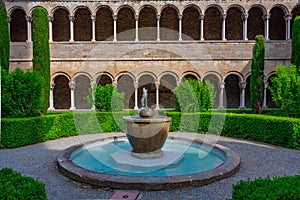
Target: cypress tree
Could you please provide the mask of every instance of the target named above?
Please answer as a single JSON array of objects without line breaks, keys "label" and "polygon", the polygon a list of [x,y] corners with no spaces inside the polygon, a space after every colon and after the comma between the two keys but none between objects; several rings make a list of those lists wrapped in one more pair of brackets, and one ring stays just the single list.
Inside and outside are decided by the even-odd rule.
[{"label": "cypress tree", "polygon": [[49,100],[50,86],[50,57],[49,44],[48,19],[48,15],[47,11],[43,8],[42,7],[38,7],[33,10],[32,30],[33,52],[33,69],[39,73],[43,77],[44,81],[43,95],[42,104],[41,114],[43,114],[47,112]]},{"label": "cypress tree", "polygon": [[7,71],[9,71],[9,66],[10,48],[10,41],[8,25],[7,10],[6,12],[5,4],[3,0],[1,0],[0,3],[0,66],[1,66]]},{"label": "cypress tree", "polygon": [[253,55],[251,67],[251,77],[250,84],[251,104],[253,113],[260,114],[262,111],[262,107],[264,95],[264,70],[265,50],[265,40],[264,36],[258,34],[255,38],[256,43],[255,44],[253,50]]},{"label": "cypress tree", "polygon": [[292,51],[291,64],[294,64],[297,68],[297,69],[300,74],[300,16],[296,16],[296,18],[294,20],[292,32]]}]

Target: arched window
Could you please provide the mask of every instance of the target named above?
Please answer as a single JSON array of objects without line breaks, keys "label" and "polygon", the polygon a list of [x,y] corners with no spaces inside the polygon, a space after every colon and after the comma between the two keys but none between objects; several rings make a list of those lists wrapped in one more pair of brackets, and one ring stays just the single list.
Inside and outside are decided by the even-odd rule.
[{"label": "arched window", "polygon": [[107,84],[112,84],[112,80],[111,77],[105,74],[103,74],[98,77],[97,78],[97,85],[105,86]]},{"label": "arched window", "polygon": [[60,8],[56,10],[55,11],[53,15],[53,20],[52,24],[53,30],[53,41],[69,41],[70,39],[70,26],[69,13],[66,9]]},{"label": "arched window", "polygon": [[124,100],[124,108],[127,109],[133,109],[135,104],[134,102],[135,98],[135,92],[134,81],[130,75],[124,74],[118,78],[117,85],[118,91],[121,92],[125,93]]},{"label": "arched window", "polygon": [[232,74],[228,76],[227,76],[225,80],[225,84],[226,98],[227,108],[238,108],[240,105],[240,98],[239,77],[236,75]]},{"label": "arched window", "polygon": [[71,91],[69,85],[69,80],[66,76],[62,75],[58,75],[54,80],[54,88],[53,92],[54,106],[55,109],[70,109],[71,105]]},{"label": "arched window", "polygon": [[144,75],[140,77],[138,84],[138,103],[139,109],[141,106],[141,101],[140,103],[142,96],[143,92],[143,88],[146,88],[148,91],[148,107],[155,106],[156,104],[156,90],[155,81],[153,77],[149,75]]},{"label": "arched window", "polygon": [[99,41],[112,40],[113,38],[113,19],[111,10],[107,7],[100,7],[96,14],[96,40]]},{"label": "arched window", "polygon": [[216,75],[212,74],[208,74],[208,75],[204,77],[205,82],[206,80],[210,82],[212,85],[213,83],[214,88],[215,98],[214,97],[213,107],[216,108],[218,107],[219,99],[219,90],[220,80]]},{"label": "arched window", "polygon": [[162,10],[160,20],[160,39],[163,40],[178,40],[179,36],[179,27],[178,14],[175,8],[169,6],[167,7],[166,7]]},{"label": "arched window", "polygon": [[140,11],[139,16],[139,40],[155,41],[157,38],[157,20],[156,13],[153,7],[145,7]]},{"label": "arched window", "polygon": [[207,40],[221,40],[222,38],[222,20],[223,18],[221,13],[219,9],[215,7],[210,7],[205,11],[204,24],[204,39]]},{"label": "arched window", "polygon": [[90,79],[85,75],[79,75],[75,80],[75,88],[74,92],[75,98],[75,105],[76,109],[89,109],[91,108],[87,103],[85,99],[86,96],[88,96],[90,87]]},{"label": "arched window", "polygon": [[275,7],[271,9],[270,14],[269,25],[270,29],[269,32],[269,36],[270,40],[285,40],[286,36],[285,37],[286,29],[286,23],[284,17],[285,16],[284,12],[281,8],[277,7]]},{"label": "arched window", "polygon": [[78,8],[80,9],[76,10],[75,16],[74,27],[74,40],[77,41],[91,41],[92,37],[92,26],[91,15],[90,11],[86,8]]},{"label": "arched window", "polygon": [[119,10],[117,20],[117,31],[118,37],[117,35],[117,40],[126,41],[134,41],[135,39],[135,20],[134,13],[131,8],[125,7],[124,7]]},{"label": "arched window", "polygon": [[10,29],[10,38],[12,42],[26,42],[27,38],[27,24],[26,17],[25,19],[26,14],[23,10],[19,9],[15,9],[11,14]]},{"label": "arched window", "polygon": [[243,38],[243,22],[242,13],[240,9],[236,7],[232,7],[227,11],[226,22],[226,34],[226,39],[229,40],[242,40]]},{"label": "arched window", "polygon": [[159,93],[159,103],[161,108],[175,108],[175,104],[173,96],[173,89],[177,86],[176,79],[173,75],[167,74],[165,76],[164,74],[160,80]]},{"label": "arched window", "polygon": [[182,35],[183,40],[200,40],[200,15],[198,9],[194,6],[190,6],[185,9],[183,13],[182,24],[182,29],[183,37]]},{"label": "arched window", "polygon": [[247,27],[247,33],[248,39],[253,40],[254,40],[256,35],[264,35],[264,30],[265,28],[263,16],[263,13],[259,7],[253,7],[249,10],[248,14]]}]

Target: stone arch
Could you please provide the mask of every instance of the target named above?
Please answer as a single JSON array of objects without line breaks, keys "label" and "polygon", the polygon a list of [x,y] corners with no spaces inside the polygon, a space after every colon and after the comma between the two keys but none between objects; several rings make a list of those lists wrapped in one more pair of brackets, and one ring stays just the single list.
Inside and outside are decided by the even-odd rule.
[{"label": "stone arch", "polygon": [[111,41],[113,38],[114,25],[112,24],[114,23],[113,16],[113,12],[109,6],[102,6],[98,8],[96,14],[96,40],[99,41],[103,41],[108,40],[109,37]]},{"label": "stone arch", "polygon": [[71,106],[71,92],[69,84],[70,82],[70,77],[67,75],[63,73],[58,73],[54,75],[53,76],[52,81],[54,85],[53,92],[53,98],[54,108],[57,109],[69,109]]},{"label": "stone arch", "polygon": [[53,41],[69,41],[70,37],[70,25],[69,14],[70,16],[68,9],[64,7],[58,7],[54,10],[53,11],[53,21],[52,23]]},{"label": "stone arch", "polygon": [[294,20],[296,16],[300,16],[300,4],[296,4],[298,5],[294,6],[291,12],[292,16],[291,25],[291,33],[290,31],[291,35],[290,33],[291,37],[292,37],[292,31]]},{"label": "stone arch", "polygon": [[124,108],[127,109],[133,109],[135,105],[135,82],[134,78],[131,74],[127,73],[121,73],[117,78],[117,88],[119,92],[123,92],[125,94],[124,97]]},{"label": "stone arch", "polygon": [[266,81],[268,84],[268,86],[266,92],[266,106],[270,108],[275,108],[277,107],[274,102],[272,98],[272,97],[269,87],[272,87],[272,83],[271,79],[277,75],[275,74],[277,73],[273,72],[271,73],[266,77]]},{"label": "stone arch", "polygon": [[85,100],[85,97],[88,96],[89,92],[89,90],[91,87],[91,78],[88,74],[84,73],[77,73],[72,79],[75,84],[74,92],[75,104],[75,108],[78,109],[89,109],[91,108],[87,103]]},{"label": "stone arch", "polygon": [[196,80],[200,80],[201,79],[199,75],[197,73],[193,72],[186,72],[184,73],[183,74],[181,80],[181,82],[185,82],[183,81],[190,79]]},{"label": "stone arch", "polygon": [[266,11],[259,5],[254,5],[256,6],[252,6],[248,12],[247,29],[247,33],[248,39],[253,40],[254,40],[256,35],[264,35],[265,25],[265,23],[263,17],[264,16]]},{"label": "stone arch", "polygon": [[51,13],[50,9],[49,11],[48,8],[49,7],[45,7],[40,5],[36,5],[32,7],[29,9],[29,10],[28,14],[26,14],[32,16],[34,9],[38,7],[43,8],[47,13]]},{"label": "stone arch", "polygon": [[27,30],[26,12],[21,8],[19,7],[15,8],[13,8],[10,13],[10,16],[11,20],[9,26],[10,24],[10,38],[11,42],[26,42],[28,33]]},{"label": "stone arch", "polygon": [[224,97],[226,96],[226,101],[227,108],[238,108],[240,105],[240,90],[239,83],[243,80],[241,76],[237,73],[232,72],[227,75],[224,80],[225,84],[225,89],[226,95],[224,95]]},{"label": "stone arch", "polygon": [[144,88],[146,88],[148,91],[148,107],[150,107],[156,105],[156,83],[157,79],[155,75],[150,72],[146,72],[141,74],[140,73],[138,80],[138,106],[141,107],[141,103],[140,101],[142,97],[143,89]]},{"label": "stone arch", "polygon": [[282,8],[281,6],[274,6],[270,11],[269,28],[270,26],[269,32],[269,36],[270,40],[285,40],[286,38],[286,23],[284,18],[285,16],[285,12]]},{"label": "stone arch", "polygon": [[96,84],[98,85],[105,86],[107,84],[112,84],[113,82],[113,76],[110,74],[106,72],[101,72],[103,73],[100,73],[95,76],[97,78],[93,79],[96,80]]},{"label": "stone arch", "polygon": [[80,6],[75,9],[74,18],[75,16],[74,23],[74,40],[77,41],[91,41],[92,37],[92,27],[91,12],[89,8],[88,7]]},{"label": "stone arch", "polygon": [[183,34],[182,39],[185,40],[200,40],[200,18],[201,10],[195,5],[191,4],[185,8],[183,12],[182,23],[182,32]]},{"label": "stone arch", "polygon": [[281,4],[274,4],[268,9],[271,10],[276,7],[278,7],[284,12],[284,16],[285,15],[289,13],[289,10],[285,5]]},{"label": "stone arch", "polygon": [[221,40],[222,38],[222,23],[223,15],[222,17],[223,11],[222,13],[223,9],[222,8],[216,5],[212,5],[208,7],[207,7],[205,11],[204,24],[204,39],[207,40]]},{"label": "stone arch", "polygon": [[174,96],[173,91],[173,90],[177,85],[177,79],[178,79],[176,75],[173,74],[175,73],[164,73],[159,79],[159,103],[162,108],[175,108],[175,104],[173,96]]},{"label": "stone arch", "polygon": [[178,30],[179,32],[178,10],[175,6],[171,5],[166,5],[166,6],[162,8],[160,18],[160,39],[163,40],[178,40],[179,35]]},{"label": "stone arch", "polygon": [[218,107],[219,99],[219,86],[221,82],[221,77],[216,73],[207,73],[208,74],[204,75],[203,81],[204,79],[204,81],[208,80],[212,85],[213,83],[215,96],[213,104],[213,108],[217,108]]},{"label": "stone arch", "polygon": [[242,12],[240,7],[234,6],[232,6],[227,10],[227,14],[225,22],[226,29],[225,30],[226,39],[231,40],[242,40],[243,38],[243,12]]},{"label": "stone arch", "polygon": [[157,11],[153,6],[147,5],[141,8],[139,12],[139,39],[143,41],[147,40],[154,41],[157,39]]},{"label": "stone arch", "polygon": [[228,11],[228,10],[232,8],[236,8],[240,10],[239,11],[243,14],[247,13],[246,12],[245,8],[242,6],[238,4],[233,4],[229,6],[228,6],[226,10]]},{"label": "stone arch", "polygon": [[120,6],[122,7],[118,8],[117,15],[117,35],[118,33],[117,39],[123,41],[134,41],[135,37],[135,13],[133,8],[129,6]]}]

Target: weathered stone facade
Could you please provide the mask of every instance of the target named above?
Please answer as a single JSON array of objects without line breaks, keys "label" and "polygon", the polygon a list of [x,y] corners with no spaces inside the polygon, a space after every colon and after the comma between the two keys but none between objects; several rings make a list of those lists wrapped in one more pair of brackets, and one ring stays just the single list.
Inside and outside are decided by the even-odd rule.
[{"label": "weathered stone facade", "polygon": [[[267,86],[270,77],[274,74],[275,67],[280,64],[289,65],[291,53],[291,26],[295,15],[300,15],[300,4],[296,0],[286,1],[233,1],[167,1],[116,2],[82,1],[61,1],[41,2],[7,1],[6,5],[10,19],[11,41],[11,70],[18,67],[24,69],[31,67],[32,47],[30,32],[31,20],[31,14],[35,6],[43,6],[49,12],[49,35],[51,55],[51,92],[50,109],[85,109],[89,108],[83,99],[91,85],[110,83],[117,85],[119,90],[125,92],[125,108],[138,108],[142,87],[150,88],[149,102],[164,109],[174,107],[171,90],[179,83],[187,77],[193,77],[199,79],[207,79],[215,84],[217,95],[215,107],[229,107],[242,107],[249,106],[250,69],[255,35],[262,34],[267,38],[266,51],[265,81]],[[270,97],[265,96],[265,106],[273,106]],[[65,86],[68,81],[69,89]]]}]

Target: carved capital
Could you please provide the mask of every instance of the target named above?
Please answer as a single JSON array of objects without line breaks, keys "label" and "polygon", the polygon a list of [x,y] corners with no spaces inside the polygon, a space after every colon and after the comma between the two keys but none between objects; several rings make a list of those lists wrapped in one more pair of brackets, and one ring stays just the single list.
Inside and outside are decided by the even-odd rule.
[{"label": "carved capital", "polygon": [[239,85],[240,89],[245,89],[246,88],[247,82],[240,82]]},{"label": "carved capital", "polygon": [[74,16],[70,15],[69,18],[70,21],[74,22],[75,18]]},{"label": "carved capital", "polygon": [[32,17],[30,16],[25,16],[26,21],[31,23],[32,21]]}]

